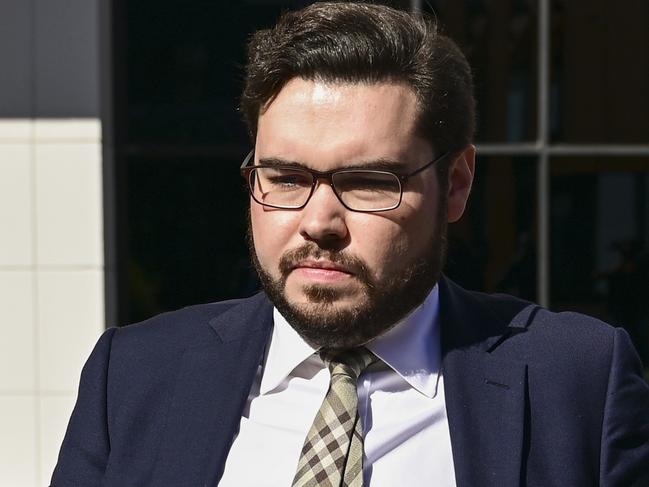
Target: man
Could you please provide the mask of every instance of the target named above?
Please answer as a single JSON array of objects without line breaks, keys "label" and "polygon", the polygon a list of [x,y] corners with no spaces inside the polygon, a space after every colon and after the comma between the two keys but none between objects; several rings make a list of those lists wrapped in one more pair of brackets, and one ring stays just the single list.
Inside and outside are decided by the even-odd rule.
[{"label": "man", "polygon": [[78,398],[51,485],[158,486],[404,485],[473,486],[649,486],[649,389],[641,377],[639,361],[625,332],[577,314],[556,314],[517,299],[466,292],[442,276],[446,224],[462,217],[474,174],[474,107],[470,69],[457,47],[428,21],[386,7],[351,3],[323,3],[283,16],[273,29],[259,32],[251,39],[242,107],[254,139],[254,149],[241,167],[251,192],[249,246],[266,293],[246,299],[197,306],[155,317],[141,324],[105,332],[83,370]]}]

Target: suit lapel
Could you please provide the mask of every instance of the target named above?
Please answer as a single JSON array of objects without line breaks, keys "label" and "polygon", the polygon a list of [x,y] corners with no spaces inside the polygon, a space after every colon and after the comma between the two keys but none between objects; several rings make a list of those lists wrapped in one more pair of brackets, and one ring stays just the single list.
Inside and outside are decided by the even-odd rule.
[{"label": "suit lapel", "polygon": [[469,487],[478,485],[482,487],[512,487],[520,485],[521,471],[521,460],[524,432],[524,423],[526,367],[496,360],[486,355],[458,351],[447,354],[443,367],[446,403],[457,483],[457,487]]},{"label": "suit lapel", "polygon": [[520,485],[525,425],[527,374],[526,364],[516,359],[499,355],[498,348],[508,337],[524,330],[526,324],[519,319],[528,307],[526,303],[513,301],[496,315],[480,301],[481,297],[468,293],[445,279],[440,282],[443,360],[442,365],[447,410],[456,477],[457,487],[512,487]]},{"label": "suit lapel", "polygon": [[209,323],[215,333],[214,340],[210,343],[200,347],[185,350],[181,363],[153,476],[152,485],[215,485],[222,473],[226,457],[239,424],[242,411],[272,327],[272,307],[263,295],[258,295],[233,307]]}]

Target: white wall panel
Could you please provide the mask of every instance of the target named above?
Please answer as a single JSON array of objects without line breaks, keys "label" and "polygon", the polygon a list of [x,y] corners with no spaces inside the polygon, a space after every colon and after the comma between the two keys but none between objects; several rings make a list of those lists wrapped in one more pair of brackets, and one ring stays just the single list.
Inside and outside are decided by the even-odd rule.
[{"label": "white wall panel", "polygon": [[27,144],[0,143],[0,267],[5,266],[28,266],[32,264],[32,227],[33,223],[32,204],[32,183],[31,146]]},{"label": "white wall panel", "polygon": [[95,143],[86,144],[35,144],[36,172],[36,213],[38,237],[37,242],[38,265],[49,266],[101,266],[103,262],[100,144]]},{"label": "white wall panel", "polygon": [[[36,350],[35,352],[33,277],[33,271],[0,271],[0,393],[35,393],[36,384],[35,377],[35,370]],[[0,410],[0,416],[6,413]]]},{"label": "white wall panel", "polygon": [[38,119],[34,121],[33,133],[35,142],[99,142],[101,138],[101,122],[97,119]]},{"label": "white wall panel", "polygon": [[42,393],[48,393],[52,391],[71,393],[76,393],[81,370],[94,345],[104,328],[103,289],[103,273],[99,271],[38,271],[38,287],[39,303],[38,307],[40,383]]},{"label": "white wall panel", "polygon": [[35,414],[35,401],[33,396],[23,396],[9,397],[0,395],[0,485],[8,487],[32,487],[37,485],[37,477],[39,469],[37,462],[37,454]]},{"label": "white wall panel", "polygon": [[6,142],[21,143],[19,142],[32,143],[32,134],[33,124],[31,119],[25,119],[21,118],[17,119],[12,118],[10,119],[0,119],[0,143]]}]

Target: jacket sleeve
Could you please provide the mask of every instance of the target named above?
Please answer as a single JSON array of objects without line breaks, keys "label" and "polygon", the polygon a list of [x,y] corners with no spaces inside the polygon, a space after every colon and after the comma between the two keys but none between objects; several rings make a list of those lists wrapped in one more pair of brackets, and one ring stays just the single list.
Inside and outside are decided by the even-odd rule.
[{"label": "jacket sleeve", "polygon": [[601,459],[600,466],[600,486],[605,487],[618,487],[649,486],[649,386],[642,376],[642,365],[627,333],[621,329],[616,329],[602,429]]},{"label": "jacket sleeve", "polygon": [[84,486],[90,487],[100,485],[105,471],[110,451],[110,442],[107,423],[107,376],[112,340],[117,328],[112,328],[103,333],[94,348],[82,371],[77,401],[70,420],[60,451],[57,464],[52,476],[51,487]]}]

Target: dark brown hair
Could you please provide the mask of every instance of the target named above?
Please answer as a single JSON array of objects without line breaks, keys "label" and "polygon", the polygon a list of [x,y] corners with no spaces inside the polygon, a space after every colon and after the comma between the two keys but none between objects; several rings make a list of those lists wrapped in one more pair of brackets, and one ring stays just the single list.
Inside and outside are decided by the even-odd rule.
[{"label": "dark brown hair", "polygon": [[475,108],[471,70],[463,54],[452,40],[439,32],[435,21],[424,16],[394,9],[386,6],[352,2],[324,2],[313,4],[301,10],[284,13],[273,28],[257,31],[249,40],[245,84],[240,105],[252,139],[256,137],[258,117],[277,95],[288,81],[295,77],[328,82],[364,83],[389,82],[404,82],[416,93],[420,107],[419,131],[422,136],[430,141],[436,153],[461,150],[472,142],[475,125]]}]

